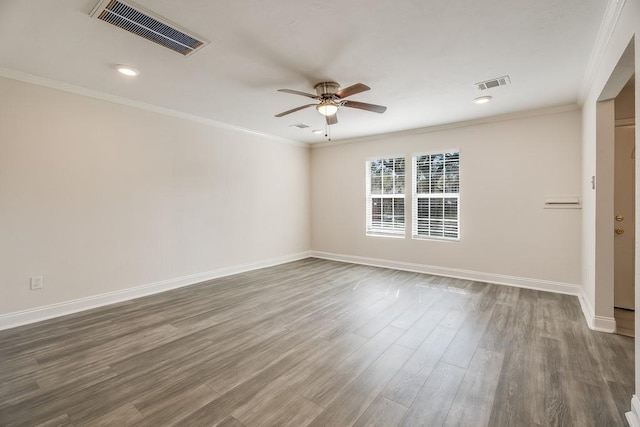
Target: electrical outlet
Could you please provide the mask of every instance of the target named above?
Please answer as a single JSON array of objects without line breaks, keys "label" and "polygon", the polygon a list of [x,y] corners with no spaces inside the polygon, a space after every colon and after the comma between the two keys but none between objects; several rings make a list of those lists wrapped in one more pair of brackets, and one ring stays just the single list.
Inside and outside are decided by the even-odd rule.
[{"label": "electrical outlet", "polygon": [[32,276],[30,280],[30,289],[33,290],[38,290],[43,289],[43,277],[41,276]]}]

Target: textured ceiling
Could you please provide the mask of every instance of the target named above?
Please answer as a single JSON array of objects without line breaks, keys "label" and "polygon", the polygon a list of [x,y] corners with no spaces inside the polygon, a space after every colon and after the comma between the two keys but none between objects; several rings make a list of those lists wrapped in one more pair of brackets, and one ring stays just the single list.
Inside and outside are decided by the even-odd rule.
[{"label": "textured ceiling", "polygon": [[[212,1],[138,0],[139,4],[210,40],[211,44],[188,58],[88,16],[98,0],[0,0],[0,67],[23,72],[231,124],[254,131],[304,142],[323,142],[324,136],[311,134],[311,129],[324,129],[324,119],[313,107],[278,119],[274,114],[309,102],[308,98],[277,92],[278,87],[311,92],[315,83],[334,80],[344,87],[361,81],[373,88],[369,91],[353,96],[352,100],[385,105],[389,108],[383,115],[343,107],[338,114],[339,123],[330,129],[334,140],[436,125],[537,108],[575,103],[606,7],[605,0],[487,0],[373,2],[362,0],[294,0],[265,2],[261,0]],[[473,83],[509,74],[513,84],[480,92]],[[112,67],[120,62],[140,68],[142,74],[133,80],[117,74]],[[472,104],[471,99],[486,94],[494,96],[492,102],[482,105]],[[311,127],[303,130],[288,126],[303,122]]]}]

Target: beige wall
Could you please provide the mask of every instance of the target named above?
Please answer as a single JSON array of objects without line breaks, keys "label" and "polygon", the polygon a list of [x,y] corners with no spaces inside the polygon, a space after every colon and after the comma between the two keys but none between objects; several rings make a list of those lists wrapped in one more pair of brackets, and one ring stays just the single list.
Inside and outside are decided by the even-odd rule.
[{"label": "beige wall", "polygon": [[[613,284],[614,280],[614,239],[613,228],[614,204],[615,126],[614,100],[597,103],[597,138],[596,158],[598,159],[596,167],[596,187],[595,192],[596,198],[595,226],[596,230],[595,241],[595,257],[598,261],[595,270],[595,282],[608,284],[606,293],[603,288],[596,289],[597,304],[597,310],[594,314],[607,318],[613,318],[614,312],[613,304],[614,300]],[[595,191],[590,187],[587,191]]]},{"label": "beige wall", "polygon": [[[0,77],[0,315],[214,270],[309,251],[309,148],[194,122]],[[29,291],[29,276],[44,275],[44,290]]]},{"label": "beige wall", "polygon": [[[580,284],[580,246],[581,212],[575,209],[543,209],[545,196],[580,196],[580,162],[581,121],[579,110],[457,128],[435,132],[379,138],[338,145],[314,146],[311,157],[312,173],[311,185],[312,203],[312,248],[316,251],[389,260],[485,273],[573,284]],[[459,148],[461,155],[461,241],[452,242],[373,237],[365,236],[365,162],[366,158],[402,155]],[[407,210],[411,205],[409,193],[406,202]]]},{"label": "beige wall", "polygon": [[[613,220],[613,204],[597,206],[597,201],[603,199],[596,194],[599,190],[604,192],[611,191],[612,186],[608,185],[612,178],[603,175],[607,173],[612,174],[608,165],[600,163],[599,153],[607,147],[598,144],[598,135],[608,131],[602,129],[598,131],[598,123],[603,121],[603,104],[597,104],[618,63],[629,43],[640,28],[640,0],[626,0],[615,28],[604,52],[585,100],[582,111],[583,123],[583,158],[582,179],[584,206],[583,212],[582,251],[582,261],[583,269],[582,282],[587,296],[596,316],[610,318],[613,313],[613,271],[606,271],[613,268],[610,257],[599,258],[595,257],[599,250],[597,246],[598,236],[602,237],[611,232]],[[635,40],[635,75],[639,75],[640,42]],[[591,188],[590,179],[596,175],[598,183],[603,182],[604,186],[598,185],[595,191]],[[611,122],[614,113],[611,111],[606,114],[606,121]],[[636,119],[638,108],[637,84],[636,86]],[[604,161],[613,167],[609,160],[611,156],[607,154]],[[598,223],[605,229],[598,231]],[[616,93],[604,99],[616,97]],[[603,276],[611,279],[602,280]],[[622,85],[628,80],[628,75]],[[614,147],[610,147],[611,153]],[[609,133],[613,133],[612,128]]]},{"label": "beige wall", "polygon": [[631,119],[635,117],[635,76],[627,83],[620,93],[615,99],[615,120],[627,119]]},{"label": "beige wall", "polygon": [[[596,203],[596,191],[592,191],[589,181],[598,169],[598,130],[598,101],[612,75],[617,64],[631,40],[635,37],[635,58],[632,67],[636,77],[640,76],[640,41],[637,37],[640,33],[640,0],[627,0],[621,3],[623,7],[614,30],[607,44],[584,103],[582,112],[583,122],[583,176],[582,180],[584,204],[583,215],[583,278],[582,282],[587,296],[594,309],[596,316],[608,316],[612,309],[612,283],[598,282],[596,272],[599,262],[596,257],[598,215],[600,210]],[[637,288],[640,281],[640,217],[636,215],[636,307],[640,302],[640,293]],[[640,383],[640,340],[636,340],[636,391]],[[640,196],[640,165],[636,161],[636,207]],[[640,98],[637,83],[635,89],[635,121],[638,122],[638,113],[640,109]],[[607,215],[603,220],[609,230],[613,221],[613,210],[602,215]],[[640,316],[636,316],[636,330],[640,330]],[[636,125],[635,131],[636,141],[640,140],[640,133]],[[634,413],[634,422],[640,423],[639,414]]]}]

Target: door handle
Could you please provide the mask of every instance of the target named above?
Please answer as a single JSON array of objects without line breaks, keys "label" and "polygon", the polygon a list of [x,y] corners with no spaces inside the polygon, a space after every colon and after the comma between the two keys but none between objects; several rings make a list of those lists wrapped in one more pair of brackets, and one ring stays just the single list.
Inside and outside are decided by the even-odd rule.
[{"label": "door handle", "polygon": [[624,229],[620,227],[616,227],[615,229],[615,233],[618,235],[620,235],[624,233]]}]

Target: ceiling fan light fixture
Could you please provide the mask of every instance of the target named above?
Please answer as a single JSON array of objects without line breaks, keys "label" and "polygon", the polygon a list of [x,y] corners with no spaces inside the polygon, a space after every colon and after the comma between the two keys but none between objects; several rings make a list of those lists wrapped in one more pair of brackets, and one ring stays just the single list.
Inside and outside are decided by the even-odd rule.
[{"label": "ceiling fan light fixture", "polygon": [[473,101],[473,103],[478,104],[483,104],[489,102],[492,98],[492,96],[480,96],[482,97],[475,98]]},{"label": "ceiling fan light fixture", "polygon": [[338,110],[338,106],[334,103],[330,101],[322,101],[321,103],[316,106],[317,111],[321,114],[325,116],[331,116],[335,114]]}]

